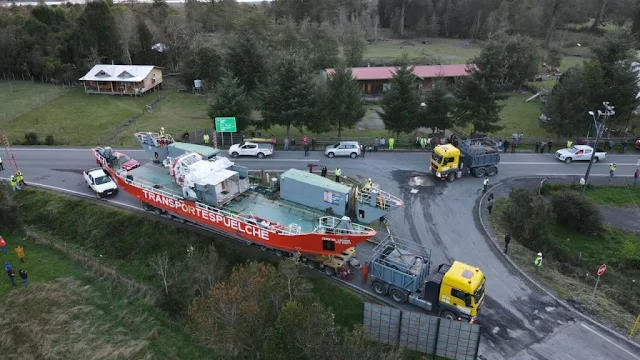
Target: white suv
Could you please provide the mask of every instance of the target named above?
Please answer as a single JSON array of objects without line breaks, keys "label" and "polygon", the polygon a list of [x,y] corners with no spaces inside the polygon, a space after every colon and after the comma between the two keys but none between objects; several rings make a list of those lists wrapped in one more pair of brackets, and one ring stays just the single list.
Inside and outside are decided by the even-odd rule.
[{"label": "white suv", "polygon": [[325,149],[325,155],[332,159],[335,156],[349,156],[353,158],[360,156],[360,146],[358,142],[354,141],[342,141],[336,144],[327,146]]},{"label": "white suv", "polygon": [[228,152],[232,157],[236,158],[240,156],[255,156],[261,159],[265,157],[273,154],[273,145],[269,143],[263,142],[254,142],[246,141],[241,144],[235,144],[230,147]]}]

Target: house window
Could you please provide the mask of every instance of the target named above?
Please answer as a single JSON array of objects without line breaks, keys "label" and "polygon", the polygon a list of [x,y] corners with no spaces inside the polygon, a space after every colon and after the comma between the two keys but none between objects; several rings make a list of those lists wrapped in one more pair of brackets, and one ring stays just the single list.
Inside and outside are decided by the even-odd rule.
[{"label": "house window", "polygon": [[156,79],[154,78],[152,78],[151,82],[152,80],[152,84],[155,84],[156,83]]}]

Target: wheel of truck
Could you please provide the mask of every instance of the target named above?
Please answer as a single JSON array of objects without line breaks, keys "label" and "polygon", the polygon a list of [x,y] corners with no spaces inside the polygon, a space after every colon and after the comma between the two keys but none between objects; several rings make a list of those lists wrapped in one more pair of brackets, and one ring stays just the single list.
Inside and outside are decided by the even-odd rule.
[{"label": "wheel of truck", "polygon": [[375,293],[379,295],[385,295],[386,291],[386,289],[385,285],[380,282],[374,282],[372,286]]},{"label": "wheel of truck", "polygon": [[398,303],[405,303],[407,299],[406,294],[406,293],[398,289],[393,289],[390,291],[390,295],[393,300]]},{"label": "wheel of truck", "polygon": [[570,164],[572,162],[572,158],[569,157],[564,160],[564,161],[566,164]]},{"label": "wheel of truck", "polygon": [[261,159],[265,157],[264,153],[261,152],[257,154],[257,156],[260,160]]},{"label": "wheel of truck", "polygon": [[158,215],[160,215],[164,212],[162,210],[158,208],[154,208],[154,213]]},{"label": "wheel of truck", "polygon": [[231,154],[233,158],[237,158],[239,157],[239,153],[238,152],[234,152]]},{"label": "wheel of truck", "polygon": [[324,269],[324,273],[329,276],[334,276],[335,274],[335,269],[329,266],[325,266]]},{"label": "wheel of truck", "polygon": [[487,175],[489,176],[493,176],[497,174],[498,173],[498,169],[494,166],[490,166],[487,170]]},{"label": "wheel of truck", "polygon": [[350,157],[355,159],[357,157],[357,153],[353,152],[350,154]]},{"label": "wheel of truck", "polygon": [[473,175],[478,178],[484,177],[486,174],[486,170],[484,167],[481,167],[473,169]]},{"label": "wheel of truck", "polygon": [[440,317],[450,320],[456,320],[458,319],[456,315],[452,312],[447,310],[443,310],[440,314]]},{"label": "wheel of truck", "polygon": [[453,182],[455,180],[456,174],[452,172],[448,174],[446,178],[448,182]]}]

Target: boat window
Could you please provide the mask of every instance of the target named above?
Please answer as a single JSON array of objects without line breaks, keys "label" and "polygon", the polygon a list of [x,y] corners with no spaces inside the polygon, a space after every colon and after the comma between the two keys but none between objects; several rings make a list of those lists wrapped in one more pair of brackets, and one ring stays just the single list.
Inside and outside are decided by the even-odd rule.
[{"label": "boat window", "polygon": [[335,242],[333,241],[327,240],[323,240],[323,250],[330,251],[335,251]]}]

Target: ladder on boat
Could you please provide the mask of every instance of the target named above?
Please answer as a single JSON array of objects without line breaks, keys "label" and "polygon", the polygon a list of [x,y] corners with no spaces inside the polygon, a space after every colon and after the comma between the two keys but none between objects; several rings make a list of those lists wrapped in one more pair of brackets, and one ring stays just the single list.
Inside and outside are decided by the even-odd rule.
[{"label": "ladder on boat", "polygon": [[8,138],[5,132],[4,131],[0,131],[0,136],[2,141],[10,164],[15,170],[17,172],[19,171],[15,157],[11,149],[10,143]]},{"label": "ladder on boat", "polygon": [[358,201],[362,203],[371,204],[371,195],[370,191],[375,191],[377,197],[376,202],[378,207],[384,210],[388,209],[390,207],[398,207],[404,205],[402,200],[392,195],[387,192],[381,190],[378,188],[374,187],[367,191],[358,188],[356,194]]}]

